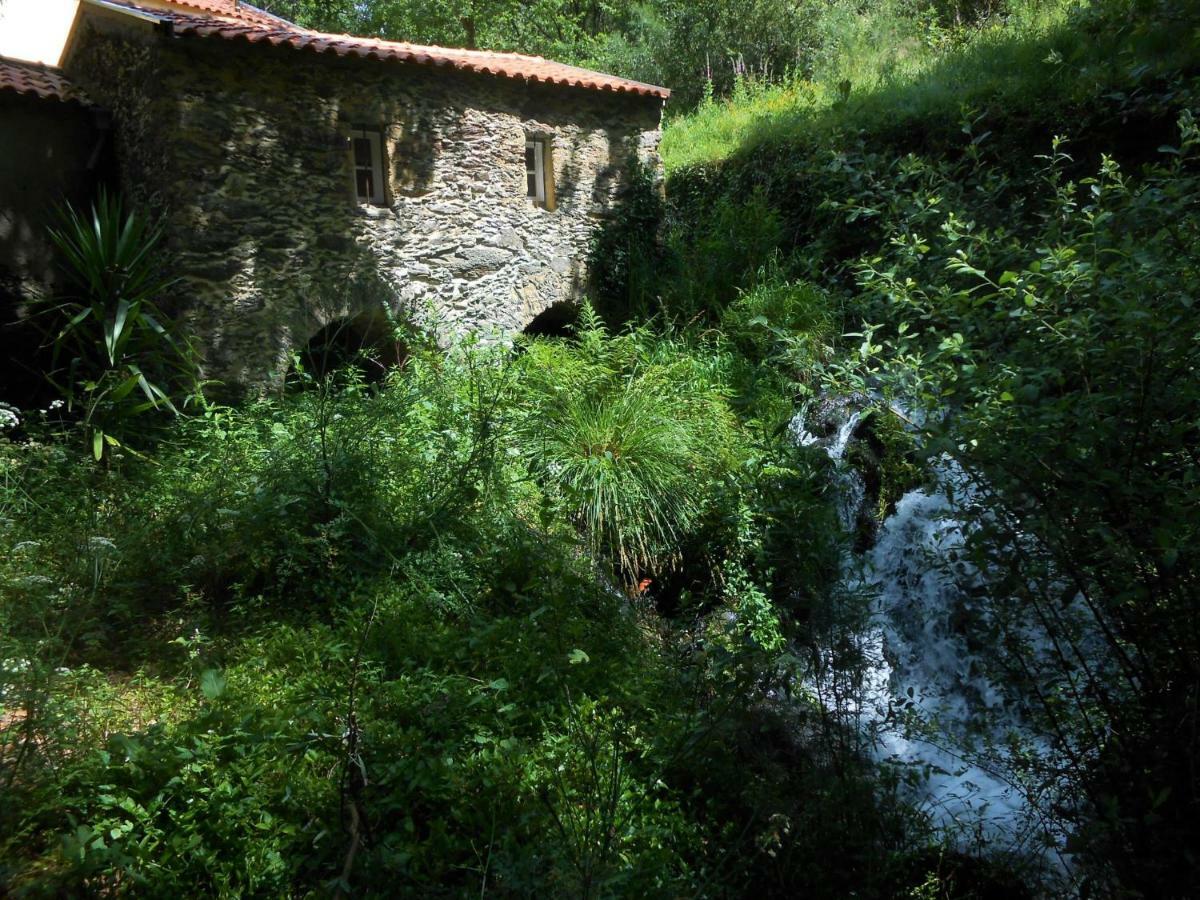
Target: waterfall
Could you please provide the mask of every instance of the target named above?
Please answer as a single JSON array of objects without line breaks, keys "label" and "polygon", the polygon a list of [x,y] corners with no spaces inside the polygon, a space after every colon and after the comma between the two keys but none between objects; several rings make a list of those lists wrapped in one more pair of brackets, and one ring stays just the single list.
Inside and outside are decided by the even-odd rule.
[{"label": "waterfall", "polygon": [[865,498],[865,483],[860,473],[851,466],[845,464],[845,454],[855,434],[863,420],[863,411],[846,406],[844,422],[837,423],[830,436],[823,438],[816,435],[807,429],[805,412],[800,413],[792,422],[789,429],[793,439],[802,446],[814,446],[822,448],[834,463],[835,497],[840,523],[847,530],[852,530]]},{"label": "waterfall", "polygon": [[[990,678],[980,644],[993,624],[984,596],[984,581],[964,553],[968,527],[959,511],[977,497],[956,463],[944,458],[932,463],[930,485],[907,492],[880,527],[874,545],[860,554],[847,554],[843,574],[847,590],[872,597],[869,623],[857,639],[865,666],[857,698],[838,712],[852,716],[876,762],[922,776],[906,780],[909,800],[927,813],[934,827],[954,843],[1043,859],[1049,868],[1063,874],[1062,829],[1045,820],[1020,779],[1018,752],[1046,758],[1052,752],[1048,742],[1029,728],[1021,713],[1023,699]],[[863,503],[863,478],[846,461],[846,451],[865,417],[844,403],[825,408],[823,421],[810,425],[808,409],[792,420],[791,433],[797,443],[822,449],[832,461],[832,476],[842,526],[853,529]],[[821,697],[833,693],[818,686]]]}]

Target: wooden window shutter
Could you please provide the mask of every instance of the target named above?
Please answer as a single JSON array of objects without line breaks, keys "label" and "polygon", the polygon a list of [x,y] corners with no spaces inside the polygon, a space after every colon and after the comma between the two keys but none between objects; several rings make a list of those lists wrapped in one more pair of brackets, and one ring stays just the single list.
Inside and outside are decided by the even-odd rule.
[{"label": "wooden window shutter", "polygon": [[556,199],[555,172],[553,152],[553,141],[548,137],[543,140],[543,148],[544,191],[545,195],[544,205],[547,210],[556,210]]}]

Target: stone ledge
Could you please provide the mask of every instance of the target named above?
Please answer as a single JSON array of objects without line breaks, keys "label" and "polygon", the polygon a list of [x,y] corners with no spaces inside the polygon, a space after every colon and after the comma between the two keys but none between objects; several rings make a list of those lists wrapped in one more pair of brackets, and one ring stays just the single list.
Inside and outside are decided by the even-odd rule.
[{"label": "stone ledge", "polygon": [[393,208],[372,206],[360,206],[355,207],[352,211],[352,215],[361,218],[375,220],[393,220],[397,218],[397,213]]}]

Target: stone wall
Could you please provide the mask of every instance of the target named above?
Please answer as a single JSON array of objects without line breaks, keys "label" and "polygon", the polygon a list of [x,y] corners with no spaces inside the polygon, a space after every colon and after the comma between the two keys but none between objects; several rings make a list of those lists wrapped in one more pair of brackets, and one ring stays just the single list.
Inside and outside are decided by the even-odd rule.
[{"label": "stone wall", "polygon": [[[656,168],[661,101],[373,60],[353,60],[215,39],[92,33],[83,34],[69,65],[70,74],[114,114],[124,183],[141,202],[165,216],[173,265],[181,277],[180,308],[205,349],[211,375],[251,383],[281,372],[290,352],[331,321],[382,300],[447,335],[465,331],[517,331],[553,304],[578,299],[586,284],[586,258],[594,235],[614,213],[635,161]],[[389,203],[380,209],[356,204],[346,135],[351,125],[380,128],[384,134]],[[524,147],[530,133],[552,139],[557,209],[541,209],[526,197]]]}]

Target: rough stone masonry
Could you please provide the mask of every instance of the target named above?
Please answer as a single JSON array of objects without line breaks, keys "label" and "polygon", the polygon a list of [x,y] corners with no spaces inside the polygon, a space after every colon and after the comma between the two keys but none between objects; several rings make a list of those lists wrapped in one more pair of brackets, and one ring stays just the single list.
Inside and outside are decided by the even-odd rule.
[{"label": "rough stone masonry", "polygon": [[[638,165],[657,171],[662,100],[368,59],[348,59],[214,39],[179,39],[89,28],[79,39],[67,71],[95,102],[111,110],[123,184],[139,203],[162,217],[181,315],[200,342],[209,376],[240,383],[259,383],[285,372],[290,353],[328,324],[382,303],[431,327],[443,338],[466,331],[516,332],[554,304],[577,301],[586,288],[586,261],[595,234],[613,217]],[[357,203],[348,137],[352,127],[381,132],[387,199],[376,207]],[[545,209],[526,197],[525,145],[531,137],[547,142],[557,206]]]}]

